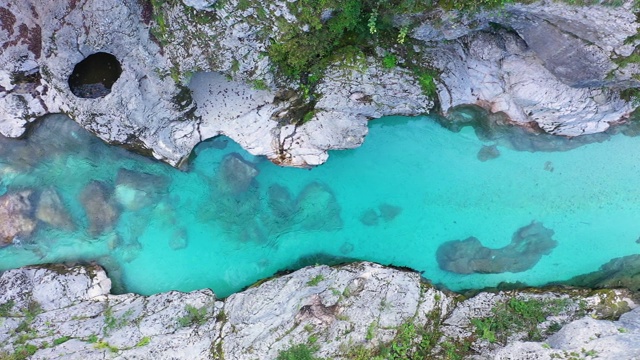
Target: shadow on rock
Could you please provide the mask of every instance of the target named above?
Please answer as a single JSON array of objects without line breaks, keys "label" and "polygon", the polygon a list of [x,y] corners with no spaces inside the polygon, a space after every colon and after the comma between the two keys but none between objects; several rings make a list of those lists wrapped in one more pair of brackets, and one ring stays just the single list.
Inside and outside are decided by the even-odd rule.
[{"label": "shadow on rock", "polygon": [[554,232],[538,222],[533,222],[529,225],[521,228],[513,235],[511,244],[499,249],[493,249],[483,246],[477,238],[471,237],[464,240],[457,240],[444,243],[439,247],[436,253],[437,261],[441,269],[460,274],[483,273],[521,272],[532,268],[540,259],[544,255],[548,254],[557,246],[557,242],[552,239]]},{"label": "shadow on rock", "polygon": [[617,288],[622,287],[627,288],[633,291],[640,291],[640,255],[635,254],[613,259],[601,266],[599,270],[586,274],[577,276],[565,281],[561,282],[561,284],[573,286],[592,288]]},{"label": "shadow on rock", "polygon": [[[435,116],[436,120],[444,127],[454,132],[458,132],[467,126],[473,127],[478,138],[484,141],[494,141],[499,145],[519,151],[564,151],[573,149],[586,144],[607,141],[612,133],[619,132],[632,133],[625,130],[628,125],[620,124],[612,127],[624,126],[616,130],[612,129],[604,133],[597,133],[572,137],[549,134],[539,127],[535,121],[524,123],[513,122],[504,112],[492,113],[477,105],[458,105],[449,110],[446,118],[441,116]],[[478,159],[485,161],[497,157],[500,153],[495,149],[483,147],[478,155]]]}]

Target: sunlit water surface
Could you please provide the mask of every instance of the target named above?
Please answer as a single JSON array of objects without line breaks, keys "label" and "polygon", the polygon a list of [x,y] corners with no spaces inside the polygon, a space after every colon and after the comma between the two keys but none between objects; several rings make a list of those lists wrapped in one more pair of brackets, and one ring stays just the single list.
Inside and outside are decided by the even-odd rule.
[{"label": "sunlit water surface", "polygon": [[[63,152],[46,154],[33,166],[19,167],[20,161],[5,159],[2,169],[2,190],[55,187],[80,228],[75,231],[55,230],[40,223],[34,237],[0,249],[0,271],[33,263],[98,260],[119,277],[123,291],[149,294],[171,290],[213,289],[219,296],[226,296],[294,264],[305,255],[320,261],[330,256],[354,258],[408,267],[424,272],[424,277],[453,289],[480,288],[506,281],[520,281],[535,286],[592,271],[612,258],[637,253],[640,247],[636,242],[640,233],[640,138],[613,136],[606,142],[589,144],[567,152],[519,152],[498,146],[501,156],[483,163],[475,156],[483,144],[469,127],[458,134],[448,131],[426,116],[412,119],[392,117],[370,121],[370,133],[360,149],[332,152],[326,164],[310,170],[279,167],[263,159],[251,156],[225,137],[200,144],[187,172],[180,171],[94,140],[78,140],[78,144],[61,144]],[[498,248],[509,244],[514,231],[536,220],[552,230],[559,245],[527,272],[461,275],[440,270],[436,261],[436,250],[443,242],[475,236],[487,247]],[[122,210],[114,229],[93,237],[86,231],[87,219],[78,198],[85,185],[95,178],[113,188],[120,168],[164,176],[169,186],[136,210]],[[323,184],[335,195],[340,211],[326,216],[342,220],[339,229],[315,229],[279,221],[269,203],[268,191],[275,183],[287,188],[294,201],[306,186],[313,182]],[[218,166],[226,155],[236,151],[260,171],[247,193],[225,200],[219,186]],[[383,203],[402,209],[394,219],[377,218],[377,224],[363,224],[363,213],[378,214]],[[66,135],[51,133],[38,141],[60,141]],[[68,133],[72,140],[87,137],[79,130]],[[49,132],[68,131],[66,127],[52,126]],[[65,122],[60,116],[47,121]]]}]

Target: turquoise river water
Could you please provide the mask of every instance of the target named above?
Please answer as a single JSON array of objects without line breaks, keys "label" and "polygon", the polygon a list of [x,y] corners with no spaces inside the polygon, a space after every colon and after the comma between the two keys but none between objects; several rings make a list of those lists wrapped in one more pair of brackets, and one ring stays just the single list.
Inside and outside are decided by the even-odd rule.
[{"label": "turquoise river water", "polygon": [[[213,289],[219,296],[226,296],[284,268],[338,256],[409,267],[423,272],[424,277],[454,290],[492,286],[507,280],[539,285],[593,271],[612,258],[637,253],[640,248],[636,241],[640,235],[640,139],[619,135],[563,152],[538,152],[516,151],[498,145],[501,156],[483,163],[476,156],[483,144],[470,127],[454,134],[428,117],[407,118],[393,117],[370,121],[370,132],[362,147],[352,150],[331,152],[328,163],[313,169],[283,168],[247,153],[229,139],[219,138],[199,144],[187,171],[182,171],[102,143],[59,115],[47,118],[27,140],[3,140],[1,151],[2,193],[23,189],[56,189],[77,227],[73,230],[56,229],[39,222],[33,236],[0,249],[0,271],[34,263],[92,261],[104,264],[119,281],[120,291],[149,294],[171,290]],[[474,236],[490,249],[509,245],[514,233],[534,220],[553,230],[558,245],[528,271],[491,274],[458,274],[439,269],[435,253],[442,243]],[[88,221],[79,199],[84,187],[92,180],[102,181],[120,213],[114,227],[98,234],[87,231]],[[226,155],[236,152],[259,171],[245,192],[231,196],[224,190],[219,167]],[[284,200],[295,202],[311,183],[322,190],[305,203],[307,215],[321,218],[316,222],[289,214],[286,222],[274,208],[272,193],[276,188],[285,208],[302,211]],[[134,193],[118,181],[120,168],[157,176],[142,181],[145,197],[132,199]],[[338,206],[328,205],[332,193]],[[320,204],[321,209],[308,208]]]}]

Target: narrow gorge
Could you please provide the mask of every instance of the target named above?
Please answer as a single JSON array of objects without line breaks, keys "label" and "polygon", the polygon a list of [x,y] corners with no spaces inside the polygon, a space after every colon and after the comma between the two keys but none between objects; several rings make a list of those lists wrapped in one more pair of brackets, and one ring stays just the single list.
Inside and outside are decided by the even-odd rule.
[{"label": "narrow gorge", "polygon": [[635,1],[456,1],[368,0],[364,1],[144,0],[0,1],[0,359],[103,358],[152,359],[564,359],[587,358],[632,359],[640,356],[638,311],[640,230],[639,153],[640,5]]}]

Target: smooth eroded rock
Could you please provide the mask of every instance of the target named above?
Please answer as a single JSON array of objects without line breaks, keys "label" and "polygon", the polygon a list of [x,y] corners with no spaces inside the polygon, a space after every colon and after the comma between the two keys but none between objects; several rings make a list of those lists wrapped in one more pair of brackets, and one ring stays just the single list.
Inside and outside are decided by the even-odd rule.
[{"label": "smooth eroded rock", "polygon": [[218,177],[220,181],[220,186],[223,192],[228,192],[234,194],[238,194],[247,191],[254,181],[254,179],[259,173],[258,169],[251,163],[242,158],[241,154],[231,153],[225,157],[220,165],[218,172]]},{"label": "smooth eroded rock", "polygon": [[5,246],[11,244],[18,239],[28,238],[32,233],[36,226],[36,221],[31,216],[32,206],[30,198],[32,194],[32,190],[25,190],[23,191],[8,193],[0,197],[0,246]]},{"label": "smooth eroded rock", "polygon": [[119,211],[111,200],[111,193],[107,184],[94,180],[87,184],[78,197],[83,206],[89,223],[88,230],[91,236],[98,236],[108,230],[112,229],[115,225],[119,216]]},{"label": "smooth eroded rock", "polygon": [[297,212],[294,220],[304,229],[309,230],[323,230],[328,231],[340,229],[343,223],[340,213],[341,211],[340,206],[333,192],[324,184],[313,182],[306,186],[299,195],[297,199]]},{"label": "smooth eroded rock", "polygon": [[36,209],[36,218],[56,228],[67,230],[74,230],[76,226],[71,217],[69,212],[56,190],[52,188],[47,188],[41,192]]}]

